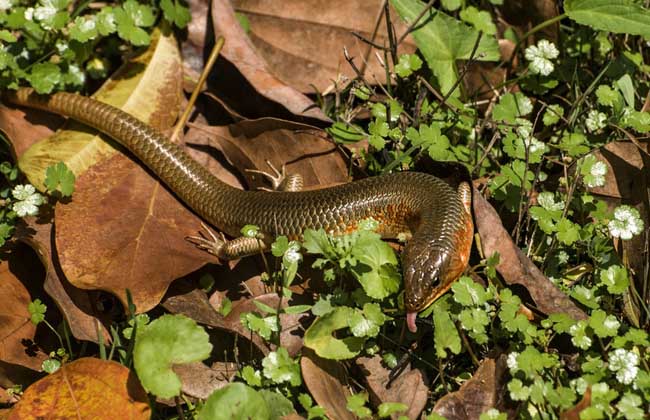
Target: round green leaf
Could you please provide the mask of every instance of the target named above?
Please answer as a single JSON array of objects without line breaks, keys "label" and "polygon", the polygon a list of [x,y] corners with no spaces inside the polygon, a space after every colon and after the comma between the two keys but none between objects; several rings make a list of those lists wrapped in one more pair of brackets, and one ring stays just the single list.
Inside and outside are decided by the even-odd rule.
[{"label": "round green leaf", "polygon": [[164,315],[137,332],[134,350],[134,365],[138,376],[144,388],[149,392],[161,398],[170,398],[180,394],[181,386],[181,381],[172,369],[172,365],[200,361],[209,357],[212,347],[207,333],[191,319],[181,315]]}]

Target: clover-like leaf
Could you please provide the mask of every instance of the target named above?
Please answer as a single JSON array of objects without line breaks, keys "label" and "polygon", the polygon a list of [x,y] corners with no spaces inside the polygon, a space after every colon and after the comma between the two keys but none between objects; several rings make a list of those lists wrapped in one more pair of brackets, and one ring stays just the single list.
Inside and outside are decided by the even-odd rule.
[{"label": "clover-like leaf", "polygon": [[207,333],[191,319],[181,315],[164,315],[138,331],[133,352],[135,369],[145,389],[155,395],[162,398],[171,398],[180,394],[181,386],[181,381],[172,369],[172,365],[200,361],[209,357],[212,347]]}]

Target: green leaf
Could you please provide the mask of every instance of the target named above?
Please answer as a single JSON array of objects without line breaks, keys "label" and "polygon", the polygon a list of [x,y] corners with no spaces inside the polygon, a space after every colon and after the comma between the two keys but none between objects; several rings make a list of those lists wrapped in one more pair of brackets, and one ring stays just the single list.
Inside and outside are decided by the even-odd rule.
[{"label": "green leaf", "polygon": [[630,0],[566,0],[564,4],[564,8],[570,19],[574,20],[581,24],[589,26],[595,29],[618,33],[622,33],[650,37],[650,11],[637,2]]},{"label": "green leaf", "polygon": [[337,142],[342,144],[346,144],[355,143],[362,140],[367,136],[365,132],[358,126],[353,124],[349,124],[342,122],[335,122],[332,126],[326,129],[329,135]]},{"label": "green leaf", "polygon": [[270,419],[281,419],[295,412],[293,405],[289,399],[277,391],[268,389],[263,389],[257,392],[263,397],[270,412]]},{"label": "green leaf", "polygon": [[530,395],[530,389],[528,386],[524,386],[520,379],[515,378],[510,381],[507,386],[508,390],[510,394],[510,398],[515,401],[524,401],[528,399]]},{"label": "green leaf", "polygon": [[470,336],[479,344],[486,344],[488,341],[488,337],[486,333],[486,326],[490,324],[490,318],[484,309],[479,308],[469,308],[462,310],[458,317],[462,327],[469,332]]},{"label": "green leaf", "polygon": [[191,19],[191,16],[188,7],[182,4],[177,0],[161,0],[160,6],[163,11],[165,19],[172,23],[179,28],[184,28]]},{"label": "green leaf", "polygon": [[[448,95],[458,78],[458,72],[456,66],[456,61],[469,59],[479,35],[478,31],[439,11],[431,9],[420,20],[416,30],[412,34],[418,47],[438,81],[443,95]],[[411,24],[424,8],[425,4],[418,0],[391,0],[392,4],[400,15],[407,23]],[[484,35],[481,39],[474,58],[480,61],[495,61],[499,59],[499,51],[496,39],[492,36]],[[460,97],[459,89],[455,89],[451,96]]]},{"label": "green leaf", "polygon": [[30,319],[33,324],[37,325],[43,321],[44,321],[47,308],[48,307],[39,300],[41,299],[36,299],[28,304],[28,311],[30,314]]},{"label": "green leaf", "polygon": [[634,109],[635,97],[635,89],[631,78],[629,74],[625,74],[618,80],[615,83],[621,92],[628,106],[632,109]]},{"label": "green leaf", "polygon": [[347,397],[347,403],[346,408],[350,411],[357,416],[361,418],[367,418],[371,417],[372,413],[370,409],[365,406],[368,401],[368,393],[357,393],[359,394],[354,394]]},{"label": "green leaf", "polygon": [[605,311],[598,309],[593,311],[589,320],[589,325],[593,330],[596,336],[603,338],[616,336],[620,325],[620,322],[612,315],[607,315]]},{"label": "green leaf", "polygon": [[461,7],[461,0],[441,0],[441,4],[444,9],[450,11],[454,11]]},{"label": "green leaf", "polygon": [[100,35],[105,36],[109,35],[113,33],[117,30],[117,26],[115,22],[115,17],[113,8],[109,6],[104,6],[96,16],[96,23],[97,29]]},{"label": "green leaf", "polygon": [[245,380],[248,385],[252,386],[256,386],[258,387],[262,385],[262,378],[260,370],[256,370],[251,366],[247,365],[242,368],[240,372],[241,378]]},{"label": "green leaf", "polygon": [[517,360],[520,370],[524,372],[527,377],[532,377],[536,374],[538,374],[547,369],[554,367],[559,367],[559,361],[557,360],[557,356],[549,353],[542,353],[534,347],[529,345],[525,350],[518,355]]},{"label": "green leaf", "polygon": [[403,403],[391,402],[386,402],[379,405],[378,410],[378,417],[383,418],[389,417],[394,414],[401,413],[399,412],[406,413],[408,410],[409,406]]},{"label": "green leaf", "polygon": [[612,294],[622,294],[629,288],[629,280],[627,271],[624,266],[614,265],[607,268],[607,270],[601,270],[600,275],[600,283],[606,286],[608,292]]},{"label": "green leaf", "polygon": [[502,96],[497,104],[494,108],[493,113],[493,117],[497,120],[513,124],[517,123],[517,118],[526,116],[532,112],[532,104],[529,98],[519,91],[515,93],[508,93]]},{"label": "green leaf", "polygon": [[64,162],[59,162],[46,168],[46,177],[44,182],[46,187],[50,192],[59,191],[63,197],[71,196],[74,191],[75,179],[75,175],[67,166]]},{"label": "green leaf", "polygon": [[273,315],[265,317],[249,312],[240,314],[240,320],[245,327],[258,334],[266,340],[270,339],[272,334],[279,331],[278,321],[277,316]]},{"label": "green leaf", "polygon": [[623,99],[620,93],[616,90],[606,85],[600,85],[596,90],[595,95],[596,93],[597,100],[600,105],[611,107],[617,110],[623,107]]},{"label": "green leaf", "polygon": [[596,309],[599,307],[598,303],[599,299],[594,292],[595,288],[591,289],[581,285],[577,285],[571,293],[571,297],[575,299],[584,305],[592,309]]},{"label": "green leaf", "polygon": [[449,295],[445,296],[432,304],[433,313],[434,331],[434,343],[437,357],[443,358],[447,357],[446,349],[448,349],[454,354],[459,354],[461,349],[461,340],[455,325],[450,316],[449,309]]},{"label": "green leaf", "polygon": [[359,281],[367,295],[376,299],[382,299],[398,291],[400,283],[401,277],[397,267],[398,260],[393,249],[385,242],[381,240],[381,236],[373,232],[365,231],[359,231],[356,241],[350,251],[350,255],[359,263],[352,267],[352,272],[355,277]]},{"label": "green leaf", "polygon": [[352,314],[354,309],[347,307],[337,307],[332,311],[315,320],[305,333],[304,340],[304,345],[312,349],[321,357],[329,359],[340,360],[354,358],[362,349],[366,339],[355,337],[348,337],[341,339],[335,338],[332,334],[338,330],[348,327],[348,321]]},{"label": "green leaf", "polygon": [[462,20],[470,24],[478,30],[482,32],[487,35],[495,35],[497,31],[496,25],[492,22],[492,17],[489,12],[485,11],[479,11],[475,6],[469,6],[461,11],[459,15]]},{"label": "green leaf", "polygon": [[54,88],[61,80],[61,72],[59,67],[55,64],[48,62],[38,63],[33,66],[30,73],[27,78],[31,85],[37,93],[42,94],[51,93]]},{"label": "green leaf", "polygon": [[264,376],[272,381],[276,384],[280,384],[283,382],[288,382],[293,386],[300,386],[302,382],[300,371],[300,367],[296,360],[295,360],[290,357],[286,348],[280,347],[277,351],[271,352],[262,360],[263,372]]},{"label": "green leaf", "polygon": [[578,225],[563,217],[556,225],[557,237],[561,243],[567,245],[571,245],[579,239],[579,233],[580,233]]},{"label": "green leaf", "polygon": [[17,39],[12,33],[5,29],[1,29],[3,30],[0,30],[0,40],[5,42],[10,43],[16,42]]},{"label": "green leaf", "polygon": [[570,155],[575,157],[583,155],[590,151],[590,147],[585,144],[587,141],[586,137],[580,133],[567,133],[560,139],[559,148],[565,151]]},{"label": "green leaf", "polygon": [[584,350],[588,350],[590,348],[593,341],[590,333],[586,329],[588,325],[586,321],[581,320],[576,323],[569,329],[569,333],[572,337],[571,342],[576,346]]},{"label": "green leaf", "polygon": [[642,407],[642,398],[639,396],[630,392],[626,392],[622,397],[616,406],[625,419],[632,420],[640,420],[644,418],[645,411]]},{"label": "green leaf", "polygon": [[181,381],[171,368],[175,364],[198,362],[209,357],[212,349],[207,333],[191,319],[181,315],[164,315],[137,331],[135,345],[133,351],[135,369],[144,388],[149,392],[161,398],[171,398],[180,394],[181,386]]},{"label": "green leaf", "polygon": [[542,120],[544,125],[548,127],[557,123],[563,115],[564,109],[558,104],[553,104],[548,107],[545,111]]},{"label": "green leaf", "polygon": [[401,55],[397,64],[394,69],[396,74],[401,77],[405,78],[411,75],[415,71],[419,70],[422,66],[422,62],[420,58],[415,54],[404,54]]},{"label": "green leaf", "polygon": [[96,21],[93,19],[88,19],[85,17],[78,16],[75,20],[73,25],[69,28],[69,34],[71,39],[84,43],[88,41],[97,37],[99,32],[98,31]]},{"label": "green leaf", "polygon": [[265,400],[262,395],[243,383],[231,383],[225,387],[213,392],[207,400],[198,415],[198,420],[221,420],[240,419],[263,420],[271,418],[270,410]]},{"label": "green leaf", "polygon": [[472,280],[470,277],[464,276],[452,285],[453,296],[454,300],[464,306],[481,306],[491,298],[491,293],[481,285]]}]

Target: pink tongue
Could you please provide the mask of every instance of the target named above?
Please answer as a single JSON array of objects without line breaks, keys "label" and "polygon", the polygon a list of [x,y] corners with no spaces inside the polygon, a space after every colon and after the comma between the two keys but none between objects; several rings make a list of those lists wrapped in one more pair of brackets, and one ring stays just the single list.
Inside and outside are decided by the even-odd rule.
[{"label": "pink tongue", "polygon": [[417,333],[417,329],[416,322],[417,312],[408,312],[406,316],[406,320],[408,329],[413,333]]}]

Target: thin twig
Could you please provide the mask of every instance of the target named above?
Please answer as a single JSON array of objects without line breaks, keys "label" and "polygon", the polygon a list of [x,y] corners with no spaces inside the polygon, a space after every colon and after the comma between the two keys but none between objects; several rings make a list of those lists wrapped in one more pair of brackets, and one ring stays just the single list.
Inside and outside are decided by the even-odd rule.
[{"label": "thin twig", "polygon": [[193,108],[194,103],[195,103],[202,88],[206,81],[209,74],[217,59],[225,41],[224,37],[219,36],[213,48],[206,64],[200,76],[196,86],[183,113],[175,127],[169,141],[175,142],[181,132],[185,126],[189,118]]},{"label": "thin twig", "polygon": [[405,31],[402,35],[397,42],[397,45],[401,44],[404,40],[414,29],[422,18],[433,6],[436,0],[430,0],[425,6],[421,12],[416,17],[410,25]]}]

